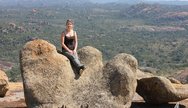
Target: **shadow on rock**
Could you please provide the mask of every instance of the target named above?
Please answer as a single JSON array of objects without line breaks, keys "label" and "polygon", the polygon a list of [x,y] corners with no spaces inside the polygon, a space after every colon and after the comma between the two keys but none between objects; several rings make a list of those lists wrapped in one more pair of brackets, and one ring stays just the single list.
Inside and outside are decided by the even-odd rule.
[{"label": "shadow on rock", "polygon": [[179,106],[175,107],[177,105],[175,104],[167,104],[169,103],[165,104],[159,104],[161,105],[157,104],[159,105],[152,104],[148,104],[143,102],[132,102],[131,108],[182,108],[186,108],[186,106],[179,104]]}]

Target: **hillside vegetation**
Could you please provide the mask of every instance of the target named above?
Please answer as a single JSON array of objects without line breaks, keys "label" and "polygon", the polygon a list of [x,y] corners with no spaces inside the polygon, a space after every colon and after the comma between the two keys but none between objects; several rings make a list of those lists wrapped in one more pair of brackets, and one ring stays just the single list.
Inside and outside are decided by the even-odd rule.
[{"label": "hillside vegetation", "polygon": [[112,3],[106,4],[97,4],[87,3],[78,5],[66,3],[65,4],[53,5],[48,6],[44,5],[27,7],[23,5],[0,7],[0,61],[11,63],[13,67],[11,70],[7,70],[7,73],[12,81],[20,80],[19,57],[19,52],[20,50],[26,42],[34,38],[40,38],[48,41],[55,45],[57,49],[61,49],[60,40],[60,34],[65,28],[65,21],[70,18],[75,21],[75,29],[79,37],[79,48],[88,45],[95,47],[103,52],[103,57],[105,61],[111,58],[116,54],[124,52],[131,54],[137,58],[141,67],[150,67],[158,69],[158,74],[171,74],[177,70],[188,67],[188,10],[187,6],[180,6],[152,4],[139,4],[135,5],[117,4]]}]

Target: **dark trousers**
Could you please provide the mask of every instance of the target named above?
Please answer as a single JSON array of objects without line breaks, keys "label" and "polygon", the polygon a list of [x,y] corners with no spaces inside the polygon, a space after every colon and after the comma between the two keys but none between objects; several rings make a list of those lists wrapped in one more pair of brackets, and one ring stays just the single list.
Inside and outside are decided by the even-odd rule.
[{"label": "dark trousers", "polygon": [[68,58],[75,68],[79,70],[81,66],[82,68],[83,64],[81,64],[78,58],[77,54],[71,54],[65,50],[62,50],[62,54],[64,55]]}]

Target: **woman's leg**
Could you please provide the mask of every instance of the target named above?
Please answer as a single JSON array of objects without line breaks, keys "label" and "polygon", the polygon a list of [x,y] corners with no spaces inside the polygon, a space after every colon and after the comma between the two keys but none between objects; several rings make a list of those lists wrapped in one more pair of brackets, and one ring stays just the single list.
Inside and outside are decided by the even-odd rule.
[{"label": "woman's leg", "polygon": [[73,64],[76,68],[77,69],[84,68],[84,65],[80,63],[79,59],[78,58],[77,54],[74,55],[69,53],[70,52],[64,51],[62,51],[63,55],[65,55]]}]

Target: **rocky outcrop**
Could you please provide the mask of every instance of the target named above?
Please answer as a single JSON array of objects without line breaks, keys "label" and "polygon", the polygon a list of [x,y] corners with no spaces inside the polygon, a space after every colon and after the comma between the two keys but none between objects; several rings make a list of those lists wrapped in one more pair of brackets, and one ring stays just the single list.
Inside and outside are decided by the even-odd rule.
[{"label": "rocky outcrop", "polygon": [[137,75],[136,73],[137,77],[138,80],[143,78],[147,78],[155,76],[156,75],[154,75],[150,73],[141,71],[142,70],[137,69],[136,72],[137,70]]},{"label": "rocky outcrop", "polygon": [[136,59],[132,56],[127,54],[122,54],[118,55],[111,60],[104,66],[102,62],[102,56],[101,52],[94,48],[89,46],[82,48],[78,51],[78,54],[82,63],[86,65],[86,68],[82,76],[78,76],[77,72],[71,67],[70,62],[66,57],[58,53],[57,52],[55,46],[43,40],[38,39],[26,43],[21,51],[20,56],[20,64],[23,81],[24,86],[24,90],[26,103],[28,108],[56,108],[60,107],[73,108],[129,108],[136,89],[136,77],[137,63]]},{"label": "rocky outcrop", "polygon": [[172,77],[176,79],[182,83],[183,84],[188,84],[188,68],[184,68],[186,69],[182,70],[171,76]]},{"label": "rocky outcrop", "polygon": [[167,79],[169,79],[171,83],[180,84],[182,83],[178,80],[172,77],[167,77]]},{"label": "rocky outcrop", "polygon": [[9,88],[8,92],[7,92],[5,97],[1,98],[0,99],[0,108],[26,108],[25,100],[24,98],[23,87],[23,83],[21,82],[9,82],[8,85],[9,83]]},{"label": "rocky outcrop", "polygon": [[140,70],[144,72],[155,74],[157,73],[158,69],[150,67],[139,67]]},{"label": "rocky outcrop", "polygon": [[[133,97],[134,97],[137,84],[136,77],[136,71],[138,67],[138,64],[136,59],[132,56],[128,54],[123,53],[121,54],[116,55],[113,59],[106,63],[106,64],[104,67],[104,79],[106,83],[103,85],[105,85],[105,89],[106,87],[110,93],[111,94],[114,96],[114,102],[118,103],[116,104],[117,108],[129,108],[131,104]],[[125,107],[124,105],[125,103]]]},{"label": "rocky outcrop", "polygon": [[41,40],[33,40],[35,41],[28,42],[23,48],[21,52],[21,59],[20,57],[22,75],[24,87],[24,90],[25,98],[28,108],[45,108],[43,107],[50,108],[56,108],[61,106],[64,99],[69,100],[69,96],[68,98],[66,94],[69,94],[70,83],[71,83],[74,76],[72,75],[73,71],[71,68],[69,60],[65,57],[64,56],[57,53],[56,50],[55,46],[52,45],[45,41]]},{"label": "rocky outcrop", "polygon": [[188,85],[176,84],[170,82],[167,78],[158,76],[154,76],[154,77],[143,78],[139,80],[138,79],[137,93],[144,98],[145,101],[149,103],[158,104],[170,102],[174,102],[182,100],[188,98]]},{"label": "rocky outcrop", "polygon": [[9,88],[8,81],[9,83],[7,75],[5,74],[6,73],[0,70],[0,97],[4,97],[5,96],[7,91],[8,91]]}]

